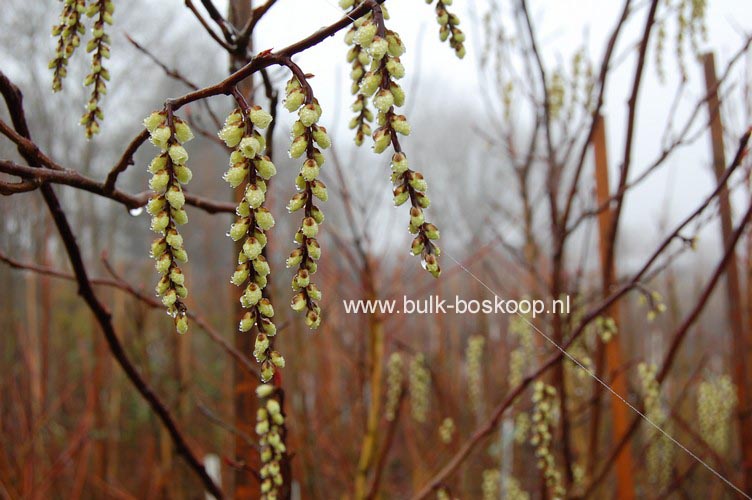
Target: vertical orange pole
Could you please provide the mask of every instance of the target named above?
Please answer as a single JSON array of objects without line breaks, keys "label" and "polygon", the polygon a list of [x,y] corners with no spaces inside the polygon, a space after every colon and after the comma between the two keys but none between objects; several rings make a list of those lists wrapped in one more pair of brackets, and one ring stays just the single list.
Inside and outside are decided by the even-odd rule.
[{"label": "vertical orange pole", "polygon": [[[725,271],[728,313],[732,339],[733,380],[736,386],[738,399],[737,414],[739,429],[739,441],[743,457],[742,471],[744,480],[744,488],[747,493],[752,493],[752,418],[747,385],[750,380],[747,363],[748,347],[745,337],[741,303],[741,295],[736,253],[730,255]],[[720,108],[717,90],[718,84],[713,53],[706,53],[703,57],[703,64],[708,95],[707,104],[709,113],[714,172],[717,180],[721,178],[726,168],[726,164]],[[723,244],[730,240],[733,232],[731,208],[728,189],[725,185],[719,193],[719,209],[721,221],[721,231]]]},{"label": "vertical orange pole", "polygon": [[[604,117],[598,116],[593,136],[595,162],[596,196],[598,207],[604,204],[610,199],[607,148]],[[626,378],[621,371],[623,364],[619,335],[601,347],[605,350],[605,381],[609,380],[613,390],[624,398],[628,395]],[[616,271],[614,264],[607,266],[608,239],[613,221],[612,209],[608,208],[598,213],[599,239],[599,252],[601,261],[602,283],[604,296],[608,295],[615,279]],[[617,489],[616,499],[634,499],[634,485],[632,473],[633,461],[630,447],[625,447],[616,459]],[[612,435],[615,442],[628,431],[630,421],[627,407],[616,398],[611,397],[612,425]],[[619,328],[619,303],[615,302],[606,312],[613,320]]]}]

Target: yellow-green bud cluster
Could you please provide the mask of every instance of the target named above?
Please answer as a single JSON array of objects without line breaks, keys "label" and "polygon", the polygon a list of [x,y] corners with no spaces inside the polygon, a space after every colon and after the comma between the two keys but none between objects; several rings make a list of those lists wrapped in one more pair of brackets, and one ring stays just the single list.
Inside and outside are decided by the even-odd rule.
[{"label": "yellow-green bud cluster", "polygon": [[569,90],[565,120],[572,120],[577,110],[578,109],[589,109],[592,97],[592,62],[587,56],[587,52],[583,46],[572,55],[571,62],[571,77],[568,84]]},{"label": "yellow-green bud cluster", "polygon": [[316,198],[323,202],[327,201],[328,193],[325,184],[319,179],[320,169],[324,162],[324,157],[319,148],[326,149],[332,144],[325,128],[317,124],[323,112],[308,85],[303,86],[295,76],[287,84],[285,106],[291,112],[297,112],[299,118],[293,125],[291,133],[292,139],[289,155],[293,158],[306,158],[295,181],[298,191],[288,203],[288,211],[292,213],[303,209],[304,215],[301,224],[295,235],[295,241],[299,246],[292,252],[287,260],[287,268],[298,268],[290,284],[295,293],[291,302],[292,309],[299,312],[305,311],[306,326],[315,330],[321,323],[321,310],[318,302],[321,298],[321,292],[311,279],[317,270],[317,262],[321,257],[321,249],[317,237],[320,226],[324,220],[323,212],[313,203]]},{"label": "yellow-green bud cluster", "polygon": [[617,326],[613,318],[610,317],[598,316],[595,321],[596,331],[602,342],[606,343],[610,342],[613,338],[618,332]]},{"label": "yellow-green bud cluster", "polygon": [[147,211],[152,216],[151,229],[160,235],[151,245],[151,255],[156,260],[155,267],[161,277],[156,287],[157,294],[161,297],[169,315],[174,318],[176,329],[180,334],[185,333],[188,327],[184,302],[188,293],[180,264],[187,262],[188,256],[183,244],[183,239],[176,226],[187,223],[188,218],[184,207],[185,197],[182,187],[190,181],[192,174],[186,163],[188,155],[183,145],[194,137],[186,123],[178,117],[169,117],[167,111],[153,112],[143,123],[150,134],[152,143],[160,149],[161,153],[154,158],[147,169],[151,172],[150,187],[154,193],[147,205]]},{"label": "yellow-green bud cluster", "polygon": [[[568,349],[569,354],[575,359],[577,360],[578,364],[568,358],[565,367],[565,371],[568,375],[576,378],[580,381],[587,380],[590,376],[588,372],[592,372],[594,365],[588,349],[584,342],[584,341],[577,340]],[[586,370],[582,370],[583,366]]]},{"label": "yellow-green bud cluster", "polygon": [[[645,409],[646,413],[653,413],[657,416],[661,408],[660,395],[660,386],[656,378],[657,368],[654,364],[648,364],[643,362],[638,365],[638,374],[641,384],[641,392],[643,396]],[[664,420],[661,416],[660,420]]]},{"label": "yellow-green bud cluster", "polygon": [[707,443],[722,456],[728,452],[733,413],[737,403],[736,388],[728,375],[716,375],[702,381],[699,385],[697,395],[697,411],[701,434]]},{"label": "yellow-green bud cluster", "polygon": [[[359,90],[364,99],[370,98],[378,112],[377,121],[379,127],[373,134],[375,153],[382,153],[393,143],[398,144],[397,134],[409,136],[410,128],[405,116],[396,113],[394,108],[403,106],[405,101],[405,93],[395,80],[401,79],[406,72],[399,58],[406,50],[398,34],[385,28],[371,13],[360,25],[356,27],[352,39],[355,48],[366,54],[363,59],[370,58],[370,69],[361,76]],[[357,100],[354,110],[359,112]]]},{"label": "yellow-green bud cluster", "polygon": [[648,294],[644,294],[640,295],[640,302],[644,304],[647,303],[649,309],[647,313],[647,320],[651,322],[655,320],[658,315],[664,313],[666,310],[662,295],[656,291],[652,291]]},{"label": "yellow-green bud cluster", "polygon": [[[439,238],[438,228],[425,220],[424,211],[431,203],[426,194],[427,184],[422,174],[411,170],[399,142],[398,135],[410,135],[410,126],[405,116],[396,113],[394,108],[404,106],[405,92],[395,81],[404,76],[405,70],[399,58],[405,51],[405,47],[398,34],[385,28],[383,8],[376,7],[370,14],[358,20],[347,40],[358,48],[358,54],[365,52],[370,59],[370,70],[360,77],[360,94],[364,97],[356,101],[354,109],[358,112],[362,110],[367,98],[371,98],[374,106],[378,112],[377,119],[378,128],[373,132],[374,152],[381,153],[391,146],[394,150],[391,178],[394,186],[394,202],[397,207],[409,200],[411,205],[409,231],[416,235],[411,246],[411,254],[421,256],[423,267],[437,278],[441,272],[438,260],[440,248],[433,242]],[[354,128],[361,126],[357,116],[350,125]]]},{"label": "yellow-green bud cluster", "polygon": [[[503,498],[507,500],[530,500],[530,494],[523,490],[519,481],[515,478],[507,475],[503,479]],[[493,498],[499,498],[498,494],[497,496]]]},{"label": "yellow-green bud cluster", "polygon": [[387,386],[385,408],[385,416],[388,421],[393,421],[396,417],[396,413],[402,393],[403,375],[403,360],[400,353],[396,352],[391,354],[387,363]]},{"label": "yellow-green bud cluster", "polygon": [[256,433],[259,437],[259,443],[262,465],[259,471],[261,482],[261,500],[276,500],[280,498],[279,491],[284,482],[283,465],[287,458],[285,440],[286,436],[285,417],[279,400],[276,396],[277,392],[275,388],[267,383],[258,387],[256,391],[260,401],[257,413]]},{"label": "yellow-green bud cluster", "polygon": [[87,17],[96,17],[92,30],[92,37],[87,44],[86,51],[92,54],[91,71],[84,80],[84,86],[91,86],[91,94],[86,106],[86,110],[81,119],[81,125],[85,127],[85,133],[88,139],[100,131],[99,120],[103,119],[103,114],[99,104],[102,97],[107,92],[106,83],[110,78],[109,71],[103,67],[103,60],[110,58],[110,37],[105,31],[105,25],[111,25],[114,8],[113,0],[94,0],[87,8]]},{"label": "yellow-green bud cluster", "polygon": [[555,460],[551,445],[553,436],[551,431],[557,420],[556,405],[557,393],[555,388],[540,381],[536,381],[533,387],[532,403],[533,402],[531,437],[530,442],[535,448],[536,464],[541,471],[552,498],[563,498],[566,492],[563,486],[561,474],[556,468]]},{"label": "yellow-green bud cluster", "polygon": [[[373,13],[368,14],[356,20],[345,35],[345,41],[350,48],[347,54],[347,60],[351,65],[351,71],[350,76],[352,81],[351,93],[357,97],[351,108],[355,114],[350,122],[349,127],[355,130],[355,142],[359,147],[363,144],[365,137],[370,136],[372,132],[373,113],[369,108],[369,96],[361,92],[361,86],[372,61],[371,56],[367,48],[355,42],[356,33],[360,39],[363,32],[358,29],[366,23],[370,23],[368,30],[373,30]],[[352,7],[353,2],[345,1],[339,3],[345,9]]]},{"label": "yellow-green bud cluster", "polygon": [[475,415],[480,415],[483,411],[483,372],[482,359],[485,343],[485,338],[480,335],[476,335],[469,338],[465,353],[467,376],[468,390],[471,407]]},{"label": "yellow-green bud cluster", "polygon": [[[438,0],[435,7],[437,21],[440,27],[439,34],[440,39],[443,43],[447,41],[454,50],[457,57],[461,59],[466,55],[466,51],[464,44],[466,37],[462,30],[458,28],[460,21],[456,15],[448,11],[447,7],[452,5],[453,0]],[[428,5],[432,4],[434,0],[425,0]]]},{"label": "yellow-green bud cluster", "polygon": [[666,6],[674,9],[676,16],[676,36],[675,40],[676,50],[676,57],[682,78],[686,80],[687,76],[686,59],[686,45],[688,40],[693,55],[699,58],[702,51],[701,42],[707,39],[707,0],[682,0],[670,5],[666,2]]},{"label": "yellow-green bud cluster", "polygon": [[261,365],[261,377],[264,382],[271,380],[277,368],[284,368],[285,360],[278,352],[273,350],[272,341],[277,329],[273,322],[274,310],[270,300],[263,294],[271,269],[263,253],[267,240],[266,232],[275,225],[274,217],[264,205],[266,199],[267,181],[276,174],[276,168],[268,156],[264,156],[266,145],[264,136],[255,129],[267,128],[272,119],[270,114],[258,106],[247,107],[244,101],[239,108],[230,113],[218,135],[232,151],[230,155],[229,168],[223,178],[234,188],[242,190],[243,196],[236,209],[237,220],[232,224],[228,234],[231,239],[242,244],[238,257],[238,264],[230,282],[244,289],[239,301],[246,311],[239,322],[239,331],[248,333],[256,326],[256,337],[254,347],[254,357]]},{"label": "yellow-green bud cluster", "polygon": [[517,444],[522,444],[527,441],[527,438],[531,427],[530,416],[527,412],[522,412],[515,415],[514,430],[514,439]]},{"label": "yellow-green bud cluster", "polygon": [[497,500],[500,498],[500,494],[501,472],[497,469],[485,469],[482,474],[482,481],[481,488],[483,500]]},{"label": "yellow-green bud cluster", "polygon": [[426,421],[429,409],[431,386],[431,377],[430,372],[427,367],[425,357],[422,353],[418,353],[412,358],[409,368],[409,392],[411,407],[411,415],[416,422],[423,423]]},{"label": "yellow-green bud cluster", "polygon": [[404,204],[408,199],[410,203],[410,221],[408,227],[409,232],[415,236],[411,244],[411,253],[416,256],[420,254],[422,266],[435,277],[439,278],[441,270],[438,260],[441,250],[436,241],[441,237],[437,226],[425,220],[424,210],[430,205],[430,201],[426,193],[427,185],[422,173],[409,169],[405,153],[398,152],[393,155],[391,162],[394,202],[398,206]]},{"label": "yellow-green bud cluster", "polygon": [[[646,455],[650,482],[662,490],[670,484],[672,472],[674,445],[662,434],[652,427],[647,429],[649,444]],[[657,379],[657,368],[654,364],[640,363],[637,368],[640,381],[640,390],[643,397],[645,414],[654,424],[666,431],[669,425],[667,412],[662,404],[660,392],[660,385]]]},{"label": "yellow-green bud cluster", "polygon": [[534,350],[532,330],[528,319],[520,316],[515,316],[510,319],[509,326],[509,334],[518,341],[518,346],[510,353],[509,382],[510,387],[515,387],[521,383],[534,356]]},{"label": "yellow-green bud cluster", "polygon": [[436,500],[451,500],[452,497],[450,495],[446,488],[442,487],[437,490],[436,495]]},{"label": "yellow-green bud cluster", "polygon": [[667,36],[666,21],[663,17],[659,17],[656,21],[655,50],[654,52],[655,56],[655,60],[656,72],[659,80],[662,84],[665,83],[665,74],[664,60],[665,44]]},{"label": "yellow-green bud cluster", "polygon": [[439,427],[438,431],[440,439],[444,444],[449,444],[452,440],[456,429],[455,424],[452,418],[448,417],[444,419]]},{"label": "yellow-green bud cluster", "polygon": [[49,69],[53,69],[53,75],[52,88],[54,92],[61,91],[63,79],[67,76],[67,65],[70,58],[81,43],[81,35],[85,33],[85,28],[83,22],[83,17],[86,12],[86,0],[64,0],[62,9],[59,19],[59,24],[54,25],[52,29],[52,35],[57,38],[55,57],[49,62]]},{"label": "yellow-green bud cluster", "polygon": [[549,114],[553,120],[560,117],[565,101],[566,91],[562,72],[557,70],[552,75],[550,79],[547,83],[548,100]]}]

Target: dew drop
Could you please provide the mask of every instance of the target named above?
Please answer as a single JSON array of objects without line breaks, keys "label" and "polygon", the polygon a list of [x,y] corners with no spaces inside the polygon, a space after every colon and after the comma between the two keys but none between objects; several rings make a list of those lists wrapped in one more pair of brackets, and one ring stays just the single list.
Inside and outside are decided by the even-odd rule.
[{"label": "dew drop", "polygon": [[424,270],[428,269],[427,268],[427,263],[426,261],[422,259],[421,261],[421,265]]},{"label": "dew drop", "polygon": [[130,209],[129,212],[130,215],[136,217],[142,214],[144,210],[144,208],[142,207],[135,207],[137,208]]}]

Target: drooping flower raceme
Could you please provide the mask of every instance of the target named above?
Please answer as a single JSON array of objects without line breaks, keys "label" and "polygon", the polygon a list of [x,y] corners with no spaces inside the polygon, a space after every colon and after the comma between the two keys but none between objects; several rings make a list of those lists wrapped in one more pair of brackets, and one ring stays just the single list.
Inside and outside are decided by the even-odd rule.
[{"label": "drooping flower raceme", "polygon": [[428,414],[430,401],[431,381],[431,375],[426,364],[425,356],[421,353],[417,353],[412,359],[409,368],[409,392],[411,407],[411,413],[413,418],[416,422],[423,423],[426,421]]},{"label": "drooping flower raceme", "polygon": [[727,452],[729,447],[733,415],[738,399],[736,389],[729,375],[714,375],[699,384],[697,392],[697,411],[701,434],[709,445],[722,456]]},{"label": "drooping flower raceme", "polygon": [[483,370],[482,359],[485,343],[485,338],[480,335],[469,337],[465,353],[467,375],[468,391],[471,407],[475,415],[479,415],[483,413]]},{"label": "drooping flower raceme", "polygon": [[[361,92],[361,86],[372,62],[371,56],[367,48],[356,41],[356,34],[359,41],[364,33],[358,30],[365,22],[372,22],[368,31],[374,30],[373,13],[369,12],[368,14],[357,19],[346,33],[345,42],[350,48],[347,54],[347,61],[352,64],[350,76],[352,81],[351,93],[357,97],[351,108],[355,114],[348,126],[355,131],[355,142],[359,147],[363,144],[365,137],[370,136],[372,132],[371,124],[374,117],[373,113],[369,107],[369,96]],[[340,4],[343,9],[354,7],[354,0],[341,0]],[[386,7],[381,5],[382,14],[385,19],[389,19]]]},{"label": "drooping flower raceme", "polygon": [[76,49],[81,45],[81,37],[85,34],[84,17],[94,18],[91,35],[85,50],[92,54],[90,71],[84,79],[84,86],[92,87],[85,111],[79,123],[85,128],[86,137],[90,138],[100,131],[99,121],[104,117],[99,103],[106,92],[106,82],[110,77],[108,70],[103,65],[103,60],[110,58],[110,38],[105,29],[106,25],[111,25],[114,8],[114,0],[64,0],[58,24],[53,26],[52,35],[57,38],[55,54],[48,67],[53,70],[52,87],[54,93],[62,90],[63,79],[67,76],[67,66]]},{"label": "drooping flower raceme", "polygon": [[324,220],[323,212],[314,204],[315,199],[325,202],[329,197],[325,184],[319,179],[320,169],[325,160],[319,148],[326,149],[332,144],[325,128],[317,124],[321,116],[322,111],[309,86],[301,84],[296,76],[287,83],[285,107],[291,112],[297,112],[299,118],[292,126],[292,141],[289,153],[292,158],[305,158],[295,182],[298,190],[288,204],[288,211],[292,213],[300,210],[304,212],[301,224],[295,235],[295,242],[299,245],[290,255],[286,263],[288,268],[298,268],[291,282],[294,293],[291,304],[292,309],[299,312],[305,311],[305,320],[308,328],[315,329],[321,324],[321,310],[318,302],[321,298],[321,292],[311,279],[317,269],[317,262],[321,256],[321,249],[317,237],[320,226]]},{"label": "drooping flower raceme", "polygon": [[[667,437],[652,427],[647,430],[650,444],[646,454],[646,460],[648,467],[650,481],[661,490],[669,485],[673,471],[674,447]],[[667,412],[663,405],[661,398],[660,384],[657,378],[658,370],[654,364],[643,363],[638,364],[638,375],[640,382],[640,391],[644,399],[645,414],[654,424],[665,430],[670,429],[670,423]]]},{"label": "drooping flower raceme", "polygon": [[555,388],[538,380],[533,387],[532,401],[534,406],[532,416],[532,434],[530,442],[534,447],[537,460],[537,466],[542,472],[546,484],[553,498],[560,499],[567,495],[562,483],[561,473],[557,470],[552,449],[552,428],[557,420],[556,410],[557,393]]},{"label": "drooping flower raceme", "polygon": [[426,194],[427,184],[422,174],[409,168],[407,155],[403,152],[397,135],[407,136],[410,132],[410,126],[405,116],[397,113],[394,108],[403,106],[405,101],[405,92],[395,81],[404,76],[405,70],[399,58],[405,51],[404,45],[398,34],[393,31],[386,29],[381,7],[375,6],[371,15],[362,22],[353,35],[353,42],[367,51],[371,59],[371,69],[363,76],[360,86],[361,93],[371,99],[377,111],[377,123],[379,127],[373,132],[374,152],[381,153],[392,147],[394,151],[391,164],[395,206],[400,206],[409,200],[411,205],[409,229],[410,233],[415,235],[411,247],[412,254],[421,256],[423,267],[437,278],[441,272],[438,260],[440,249],[434,242],[439,239],[439,231],[436,226],[426,221],[424,211],[431,202]]},{"label": "drooping flower raceme", "polygon": [[178,226],[187,223],[188,218],[184,207],[186,198],[181,187],[191,181],[192,173],[186,165],[189,156],[182,145],[192,139],[193,135],[187,124],[178,117],[168,118],[167,111],[153,112],[144,122],[151,138],[151,142],[162,151],[153,159],[148,168],[152,176],[149,184],[154,194],[148,203],[147,210],[151,217],[151,229],[160,235],[151,245],[151,255],[156,260],[155,267],[161,277],[156,287],[157,294],[161,297],[169,315],[174,319],[177,332],[183,334],[188,328],[186,313],[187,309],[184,302],[188,294],[180,264],[187,262],[188,258]]},{"label": "drooping flower raceme", "polygon": [[448,444],[452,441],[456,429],[455,424],[453,418],[448,417],[443,419],[438,431],[439,437],[442,443]]},{"label": "drooping flower raceme", "polygon": [[272,385],[264,384],[258,387],[256,391],[260,401],[257,413],[256,433],[259,437],[259,446],[261,450],[261,456],[262,466],[259,472],[261,480],[261,500],[277,500],[279,489],[284,483],[284,478],[281,465],[287,459],[285,440],[286,430],[284,425],[285,419],[279,399],[275,397],[277,391]]},{"label": "drooping flower raceme", "polygon": [[85,78],[84,85],[92,87],[90,98],[86,106],[86,111],[81,119],[81,123],[85,128],[86,137],[90,138],[100,131],[99,121],[104,117],[99,103],[102,97],[106,92],[106,83],[110,78],[109,71],[103,67],[103,60],[110,58],[110,37],[105,31],[105,25],[111,25],[114,8],[113,0],[93,0],[87,10],[87,16],[95,18],[92,30],[92,37],[87,44],[86,51],[92,54],[91,71]]},{"label": "drooping flower raceme", "polygon": [[403,375],[403,361],[400,352],[396,352],[391,354],[387,363],[387,386],[385,408],[385,416],[388,421],[393,421],[396,417],[397,408],[402,395]]},{"label": "drooping flower raceme", "polygon": [[[448,41],[449,45],[453,48],[457,57],[461,59],[466,55],[466,50],[464,46],[465,35],[459,27],[460,21],[456,15],[448,11],[447,7],[452,5],[453,0],[437,0],[435,8],[437,20],[440,27],[439,32],[439,37],[442,42]],[[425,0],[428,5],[432,4],[435,0]]]},{"label": "drooping flower raceme", "polygon": [[53,69],[53,77],[52,88],[54,92],[62,91],[62,84],[63,80],[67,75],[67,65],[70,58],[80,45],[81,40],[80,36],[85,33],[85,28],[83,22],[83,16],[86,11],[86,4],[85,0],[64,0],[62,10],[59,19],[59,23],[53,26],[52,31],[52,35],[57,38],[56,50],[54,58],[49,62],[49,69]]},{"label": "drooping flower raceme", "polygon": [[482,474],[482,483],[481,487],[483,500],[495,500],[500,497],[501,475],[501,471],[497,469],[485,469]]},{"label": "drooping flower raceme", "polygon": [[223,178],[234,188],[243,190],[243,196],[236,209],[237,219],[230,228],[229,235],[235,242],[243,242],[238,257],[238,265],[231,279],[232,284],[245,288],[240,299],[242,307],[247,310],[240,320],[239,327],[240,332],[250,332],[255,326],[257,331],[254,348],[254,356],[261,365],[261,379],[266,382],[271,379],[277,369],[285,366],[284,358],[272,348],[272,341],[276,333],[276,327],[272,320],[275,311],[270,301],[264,294],[270,267],[263,253],[267,240],[266,233],[275,223],[273,216],[264,205],[266,199],[267,181],[276,174],[276,168],[268,156],[263,156],[266,147],[264,137],[255,128],[265,129],[273,119],[269,113],[257,106],[250,108],[243,104],[240,108],[234,110],[227,118],[219,136],[233,150],[230,156],[230,166]]}]

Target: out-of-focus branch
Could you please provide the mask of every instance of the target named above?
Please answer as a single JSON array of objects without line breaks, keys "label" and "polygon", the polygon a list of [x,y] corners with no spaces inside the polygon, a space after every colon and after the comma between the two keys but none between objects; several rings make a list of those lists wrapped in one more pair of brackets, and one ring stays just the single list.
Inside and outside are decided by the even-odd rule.
[{"label": "out-of-focus branch", "polygon": [[[259,376],[254,364],[242,353],[236,349],[225,340],[218,331],[209,324],[202,315],[198,314],[192,309],[187,314],[199,328],[207,334],[211,340],[217,344],[244,369],[254,376]],[[153,308],[161,309],[164,306],[158,300],[142,292],[134,287],[117,274],[110,262],[103,255],[103,262],[107,271],[114,279],[117,287]]]},{"label": "out-of-focus branch", "polygon": [[277,0],[266,0],[268,1],[253,9],[252,15],[251,15],[246,24],[242,29],[240,34],[238,37],[238,47],[246,47],[250,38],[250,37],[254,30],[256,25],[260,20],[274,4],[276,4]]},{"label": "out-of-focus branch", "polygon": [[224,18],[211,0],[201,0],[202,5],[203,5],[210,17],[218,26],[223,33],[225,40],[229,43],[234,42],[236,30],[234,26]]},{"label": "out-of-focus branch", "polygon": [[[526,27],[530,45],[541,82],[543,99],[543,122],[546,141],[548,168],[546,178],[546,189],[549,207],[551,235],[554,241],[552,259],[552,263],[550,293],[552,297],[559,297],[563,290],[563,270],[565,243],[564,232],[565,225],[560,226],[559,201],[559,181],[561,173],[553,143],[550,98],[546,70],[539,50],[535,31],[529,11],[526,0],[519,0],[520,10]],[[570,419],[568,413],[568,393],[564,373],[564,365],[557,365],[558,372],[554,377],[554,383],[559,393],[558,402],[561,426],[561,440],[565,483],[567,487],[574,481],[572,446],[570,434]],[[554,315],[552,322],[553,338],[558,343],[563,342],[563,329],[560,315]]]},{"label": "out-of-focus branch", "polygon": [[209,420],[232,434],[241,438],[250,446],[257,449],[259,448],[257,442],[250,436],[213,412],[209,407],[199,400],[196,405],[200,412]]},{"label": "out-of-focus branch", "polygon": [[[74,275],[56,269],[31,263],[22,262],[12,258],[0,251],[0,262],[4,263],[13,269],[25,271],[30,271],[38,274],[75,282],[76,278]],[[119,283],[115,280],[99,278],[93,278],[89,281],[95,285],[99,285],[120,288]]]},{"label": "out-of-focus branch", "polygon": [[[192,90],[198,90],[199,86],[190,80],[176,69],[169,67],[146,48],[133,39],[127,32],[125,35],[128,41],[140,52],[162,69],[163,72],[169,77],[184,84]],[[209,105],[207,101],[202,101],[203,105],[217,129],[221,129],[221,122]],[[211,139],[218,139],[214,134]]]},{"label": "out-of-focus branch", "polygon": [[657,10],[660,0],[652,0],[645,23],[643,34],[640,43],[637,62],[635,70],[631,93],[628,103],[628,110],[627,129],[622,163],[620,167],[620,172],[617,192],[621,193],[616,198],[607,240],[607,251],[604,265],[605,269],[611,269],[616,250],[616,243],[624,197],[624,187],[626,186],[631,165],[632,155],[639,92],[644,73],[645,61]]},{"label": "out-of-focus branch", "polygon": [[194,83],[176,69],[168,67],[166,64],[159,59],[150,51],[135,40],[127,33],[124,34],[129,43],[137,50],[143,54],[150,60],[160,67],[165,74],[166,75],[171,78],[182,83],[193,90],[198,90],[200,87]]},{"label": "out-of-focus branch", "polygon": [[227,51],[233,51],[233,46],[229,43],[221,38],[217,34],[211,27],[204,17],[201,14],[191,0],[185,0],[185,4],[187,8],[191,11],[202,26],[205,30],[211,37],[216,42]]},{"label": "out-of-focus branch", "polygon": [[581,148],[571,187],[567,196],[562,216],[562,224],[566,227],[575,198],[580,184],[579,180],[585,163],[585,159],[596,130],[597,122],[597,118],[600,113],[603,106],[606,87],[611,61],[619,35],[629,16],[632,0],[626,0],[619,19],[614,29],[611,34],[601,65],[598,80],[598,97],[594,108],[590,116],[591,120],[590,126],[587,137]]},{"label": "out-of-focus branch", "polygon": [[[674,140],[665,146],[654,161],[649,164],[644,170],[618,190],[601,204],[594,208],[583,212],[578,217],[567,229],[567,234],[571,233],[585,220],[591,217],[596,216],[611,206],[613,202],[644,181],[667,160],[671,153],[684,144],[691,143],[696,138],[688,136],[692,126],[713,92],[717,92],[720,87],[727,81],[732,69],[747,51],[752,43],[752,34],[750,34],[737,52],[729,60],[723,73],[718,80],[718,84],[712,88],[696,102],[683,127]],[[707,124],[697,135],[703,133]]]},{"label": "out-of-focus branch", "polygon": [[388,424],[387,430],[381,447],[378,456],[375,461],[374,472],[366,497],[367,500],[371,500],[378,497],[379,489],[384,469],[387,463],[387,459],[393,443],[400,417],[402,412],[404,398],[406,390],[402,389],[395,411],[394,417]]}]

